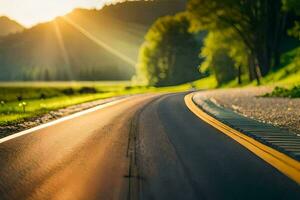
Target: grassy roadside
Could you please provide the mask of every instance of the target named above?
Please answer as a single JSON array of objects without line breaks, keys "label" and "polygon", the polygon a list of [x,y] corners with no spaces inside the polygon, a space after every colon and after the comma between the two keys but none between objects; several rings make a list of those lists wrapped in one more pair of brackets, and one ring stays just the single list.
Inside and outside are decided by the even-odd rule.
[{"label": "grassy roadside", "polygon": [[108,98],[124,94],[130,82],[57,82],[52,82],[48,83],[42,82],[5,82],[0,84],[0,126],[13,124],[25,120],[25,119],[35,117],[51,111],[86,102]]},{"label": "grassy roadside", "polygon": [[89,94],[69,96],[64,96],[54,97],[47,99],[33,99],[21,101],[22,102],[14,101],[5,103],[0,105],[0,125],[8,125],[13,123],[22,121],[27,118],[35,117],[48,112],[51,111],[70,106],[99,99],[109,98],[118,95],[115,93],[105,93],[103,94]]},{"label": "grassy roadside", "polygon": [[154,92],[177,92],[186,91],[196,87],[199,89],[206,89],[215,87],[214,83],[214,78],[208,78],[197,81],[193,84],[184,84],[177,86],[159,88],[138,86],[131,86],[131,82],[52,82],[48,83],[42,82],[24,82],[0,83],[0,126],[8,125],[24,121],[29,118],[36,117],[49,112],[70,106],[83,103],[107,98],[124,95],[136,94]]},{"label": "grassy roadside", "polygon": [[[0,126],[8,125],[20,122],[30,118],[44,114],[48,112],[74,105],[83,103],[122,95],[155,92],[178,92],[187,91],[193,89],[209,89],[218,88],[214,76],[210,76],[190,83],[175,86],[158,88],[152,87],[134,86],[133,87],[129,81],[119,82],[52,82],[48,83],[44,82],[24,82],[0,83]],[[262,85],[291,87],[300,84],[300,71],[295,66],[291,66],[288,68],[282,69],[275,72],[271,73],[266,77],[262,79]],[[237,81],[233,81],[218,87],[220,88],[245,87],[256,86],[256,82],[246,83],[241,86],[237,84]],[[288,91],[289,89],[280,89],[269,95],[270,96],[283,96],[280,91],[284,91],[284,96],[288,97],[292,95]],[[290,89],[293,93],[294,94],[295,90]],[[23,103],[27,104],[24,107]]]}]

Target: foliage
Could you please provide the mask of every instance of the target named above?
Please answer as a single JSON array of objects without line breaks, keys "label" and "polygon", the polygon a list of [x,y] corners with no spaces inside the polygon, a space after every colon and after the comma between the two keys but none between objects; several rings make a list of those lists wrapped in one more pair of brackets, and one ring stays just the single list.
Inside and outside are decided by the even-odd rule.
[{"label": "foliage", "polygon": [[[287,51],[281,57],[281,61],[282,67],[276,70],[273,70],[269,72],[267,76],[261,78],[261,85],[275,86],[288,87],[292,87],[296,85],[300,85],[300,78],[299,80],[300,74],[300,47]],[[249,86],[254,86],[257,84],[253,81],[244,81],[243,84],[239,85],[236,79],[232,81],[221,86],[228,88],[232,87]],[[244,77],[243,80],[246,80],[246,77]]]},{"label": "foliage", "polygon": [[285,33],[285,28],[284,24],[285,20],[285,14],[282,10],[282,5],[281,0],[189,0],[188,9],[193,17],[197,19],[202,25],[211,29],[216,29],[220,31],[229,27],[235,31],[243,41],[259,65],[262,75],[266,75],[273,66],[277,66],[279,63],[278,59],[279,57],[279,53],[278,48],[281,42],[282,37]]},{"label": "foliage", "polygon": [[218,83],[218,85],[222,85],[222,84],[234,79],[236,75],[235,72],[234,62],[227,54],[225,49],[219,49],[213,54],[211,64]]},{"label": "foliage", "polygon": [[[292,11],[293,12],[297,15],[300,15],[300,1],[298,0],[283,0],[283,6],[284,10],[288,11]],[[298,21],[294,21],[294,27],[292,28],[288,31],[289,35],[290,35],[300,40],[300,22]]]},{"label": "foliage", "polygon": [[299,98],[300,96],[300,86],[295,86],[289,89],[281,87],[275,87],[274,90],[270,93],[265,94],[264,97],[282,97],[295,98]]},{"label": "foliage", "polygon": [[[248,56],[247,49],[244,44],[239,37],[235,34],[234,30],[229,28],[222,31],[213,30],[215,31],[210,31],[204,41],[204,45],[201,51],[201,55],[204,59],[204,61],[201,65],[200,70],[204,71],[213,66],[216,76],[219,76],[218,80],[219,84],[226,82],[231,79],[235,78],[237,74],[237,70],[240,65],[244,69],[246,69],[248,65]],[[220,62],[221,57],[225,59],[223,65],[219,66],[218,67],[215,62],[213,65],[214,59],[216,59]],[[224,65],[226,62],[227,59],[228,66]],[[219,77],[228,77],[224,79]],[[227,73],[225,74],[217,74],[219,73]],[[216,71],[216,69],[220,69]],[[227,55],[220,55],[225,54]],[[221,56],[218,58],[216,57]]]},{"label": "foliage", "polygon": [[158,86],[174,85],[194,80],[199,77],[199,73],[197,67],[199,63],[198,52],[200,48],[198,42],[192,33],[189,32],[190,24],[189,20],[183,13],[174,17],[172,16],[166,16],[157,20],[150,29],[145,37],[145,41],[140,50],[138,69],[139,71],[139,77],[142,77],[146,79],[149,85]]},{"label": "foliage", "polygon": [[300,15],[300,1],[298,0],[283,0],[283,8],[286,10],[291,10],[297,14]]},{"label": "foliage", "polygon": [[299,41],[300,39],[300,22],[296,21],[294,23],[294,27],[289,30],[288,31],[289,35],[290,35],[298,39]]}]

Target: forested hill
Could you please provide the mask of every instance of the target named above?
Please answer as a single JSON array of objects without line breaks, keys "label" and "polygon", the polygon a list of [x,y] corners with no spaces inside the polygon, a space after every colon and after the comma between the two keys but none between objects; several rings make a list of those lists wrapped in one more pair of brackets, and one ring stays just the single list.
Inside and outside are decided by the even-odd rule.
[{"label": "forested hill", "polygon": [[0,39],[0,80],[110,80],[119,80],[130,79],[135,72],[135,65],[138,55],[139,48],[143,41],[145,33],[155,20],[159,17],[176,13],[185,9],[185,0],[163,0],[161,1],[138,1],[119,3],[119,4],[107,6],[100,10],[95,10],[77,9],[63,17],[59,17],[50,22],[37,25],[20,33],[10,35]]},{"label": "forested hill", "polygon": [[24,28],[24,27],[19,24],[16,22],[8,18],[8,17],[3,16],[1,17],[0,18],[0,36],[5,36],[12,33],[20,32],[25,29]]},{"label": "forested hill", "polygon": [[117,4],[113,6],[107,6],[102,9],[102,14],[108,16],[119,19],[122,19],[128,22],[143,24],[148,25],[152,25],[154,21],[159,17],[156,16],[161,16],[175,14],[177,10],[181,11],[185,9],[187,0],[159,0],[149,1],[147,2],[138,2],[134,1]]}]

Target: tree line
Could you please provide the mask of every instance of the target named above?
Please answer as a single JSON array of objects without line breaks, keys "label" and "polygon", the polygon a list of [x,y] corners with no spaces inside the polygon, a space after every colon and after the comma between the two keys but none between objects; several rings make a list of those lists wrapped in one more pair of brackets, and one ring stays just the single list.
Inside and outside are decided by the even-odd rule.
[{"label": "tree line", "polygon": [[[282,54],[290,48],[295,48],[299,46],[300,34],[300,0],[189,0],[187,4],[187,8],[185,12],[172,16],[163,17],[157,20],[150,29],[145,38],[145,41],[140,51],[138,69],[138,76],[149,84],[157,86],[172,85],[184,82],[192,81],[208,74],[214,74],[219,84],[232,80],[236,78],[240,85],[246,75],[249,81],[256,80],[260,85],[260,79],[265,76],[271,71],[281,68],[282,64],[280,59]],[[198,72],[194,73],[196,69]]]}]

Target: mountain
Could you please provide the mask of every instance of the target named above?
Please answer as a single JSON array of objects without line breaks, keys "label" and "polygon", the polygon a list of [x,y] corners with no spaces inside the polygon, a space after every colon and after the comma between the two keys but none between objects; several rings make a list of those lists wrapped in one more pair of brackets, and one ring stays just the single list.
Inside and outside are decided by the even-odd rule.
[{"label": "mountain", "polygon": [[144,35],[155,20],[161,16],[174,14],[185,9],[185,0],[158,0],[156,1],[130,1],[107,6],[100,10],[77,9],[63,17],[59,17],[50,22],[37,25],[20,33],[12,34],[0,39],[0,80],[106,80],[123,80],[130,79],[135,72],[135,64],[137,60],[139,48],[144,39]]},{"label": "mountain", "polygon": [[24,28],[24,27],[19,24],[16,22],[8,18],[8,17],[3,16],[1,17],[0,18],[0,36],[5,36],[12,33],[20,32],[25,29]]}]

